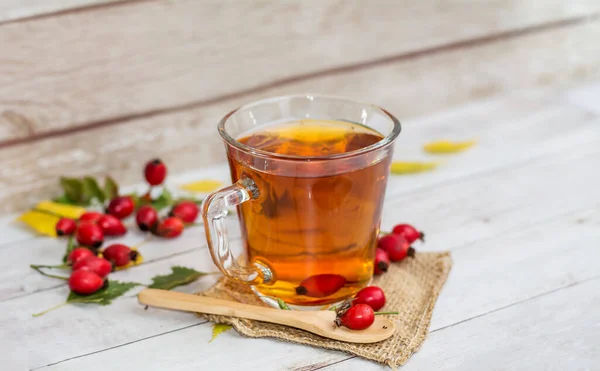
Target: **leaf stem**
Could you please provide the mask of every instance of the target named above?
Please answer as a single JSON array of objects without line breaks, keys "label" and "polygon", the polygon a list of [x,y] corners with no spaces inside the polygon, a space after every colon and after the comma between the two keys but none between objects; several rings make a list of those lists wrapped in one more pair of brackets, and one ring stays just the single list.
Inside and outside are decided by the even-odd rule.
[{"label": "leaf stem", "polygon": [[43,268],[60,269],[69,269],[72,267],[66,264],[61,264],[63,265],[31,265],[31,267],[35,269],[38,268]]},{"label": "leaf stem", "polygon": [[375,315],[397,315],[400,313],[398,312],[374,312]]},{"label": "leaf stem", "polygon": [[65,262],[66,264],[69,254],[75,249],[76,245],[74,244],[74,240],[73,235],[71,235],[68,240],[67,243],[67,245],[64,256],[63,257],[63,262]]},{"label": "leaf stem", "polygon": [[277,301],[280,309],[285,310],[291,310],[291,309],[282,299],[278,298]]},{"label": "leaf stem", "polygon": [[64,306],[68,304],[69,303],[65,302],[60,304],[43,311],[38,313],[32,314],[33,317],[38,317],[47,313],[54,310]]},{"label": "leaf stem", "polygon": [[60,279],[64,280],[68,280],[68,277],[60,276],[49,274],[41,270],[40,268],[56,268],[56,266],[54,266],[30,265],[31,268],[35,270],[39,273],[43,275],[48,277]]}]

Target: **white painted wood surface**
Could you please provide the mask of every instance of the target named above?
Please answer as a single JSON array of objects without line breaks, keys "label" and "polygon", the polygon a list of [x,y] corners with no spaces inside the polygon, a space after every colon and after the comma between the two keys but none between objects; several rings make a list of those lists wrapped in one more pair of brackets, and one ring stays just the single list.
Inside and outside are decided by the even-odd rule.
[{"label": "white painted wood surface", "polygon": [[[223,160],[220,140],[213,126],[227,112],[242,104],[270,96],[306,92],[339,95],[376,103],[397,114],[402,120],[510,92],[530,89],[565,87],[600,76],[600,6],[598,0],[521,0],[488,0],[484,2],[420,1],[408,6],[402,2],[372,1],[366,7],[363,1],[297,1],[246,2],[241,1],[129,1],[66,14],[0,25],[0,196],[0,214],[20,210],[57,191],[56,173],[75,176],[112,174],[123,185],[140,181],[139,167],[149,158],[160,155],[174,174],[214,165]],[[262,26],[242,28],[240,24]]]},{"label": "white painted wood surface", "polygon": [[[468,105],[430,116],[407,120],[396,151],[396,159],[425,159],[419,148],[426,140],[476,138],[479,144],[469,152],[444,158],[440,168],[431,173],[391,178],[384,208],[384,228],[402,220],[421,226],[428,234],[427,243],[418,247],[425,251],[452,249],[455,265],[436,306],[429,336],[422,348],[404,367],[410,370],[469,369],[595,369],[600,361],[600,316],[597,309],[600,304],[599,238],[600,232],[600,112],[589,107],[589,102],[600,101],[600,82],[567,91],[528,92]],[[61,257],[62,245],[56,241],[30,237],[4,219],[0,241],[0,327],[2,331],[0,361],[9,370],[103,370],[118,367],[132,370],[263,369],[267,370],[296,369],[382,369],[377,365],[340,353],[265,339],[246,339],[230,330],[209,344],[211,325],[192,315],[151,309],[145,311],[136,303],[134,290],[108,307],[68,306],[34,319],[31,314],[62,302],[68,289],[27,269],[29,263],[52,263]],[[206,271],[214,270],[204,244],[201,228],[195,228],[174,242],[155,241],[141,247],[147,262],[131,270],[115,273],[115,278],[146,283],[156,274],[167,273],[171,265],[182,264]],[[172,179],[173,184],[196,178],[226,178],[226,168],[222,166]],[[179,290],[193,292],[209,286],[216,279],[212,275]],[[133,233],[129,238],[133,242],[142,237]]]},{"label": "white painted wood surface", "polygon": [[[531,86],[545,86],[549,84],[568,85],[569,76],[600,73],[600,43],[590,48],[574,48],[584,38],[594,34],[600,36],[600,20],[588,24],[447,53],[438,56],[399,63],[296,83],[254,94],[257,98],[301,92],[318,91],[324,94],[345,95],[358,100],[370,100],[395,113],[405,122],[406,118],[496,94],[505,91],[521,91],[512,101],[523,100],[514,106],[525,110],[528,104],[532,107],[540,103],[532,92]],[[17,208],[24,208],[32,203],[57,191],[56,173],[77,176],[85,174],[113,174],[122,185],[141,181],[139,169],[148,158],[159,156],[168,164],[173,172],[200,168],[223,160],[222,142],[213,127],[223,114],[248,101],[249,97],[236,99],[213,105],[137,119],[125,125],[108,126],[48,139],[33,144],[24,144],[0,150],[0,212]],[[519,68],[533,60],[539,60],[544,72],[539,76]],[[484,125],[499,114],[501,118],[511,114],[497,105],[495,115],[479,116]],[[482,126],[474,119],[468,118],[473,125]],[[506,69],[517,72],[505,75]],[[485,106],[478,113],[485,115]],[[555,54],[569,57],[556,58]],[[408,145],[416,142],[407,141]]]},{"label": "white painted wood surface", "polygon": [[[143,113],[194,105],[267,88],[275,82],[287,79],[297,80],[299,76],[433,48],[450,44],[592,15],[600,11],[600,4],[595,0],[545,0],[542,5],[536,0],[507,1],[493,0],[482,2],[449,1],[443,5],[435,1],[412,2],[372,1],[367,4],[360,0],[342,1],[260,1],[181,0],[141,2],[97,9],[93,11],[0,26],[0,44],[9,60],[23,62],[0,64],[0,114],[0,121],[14,128],[1,139],[6,140]],[[596,39],[591,36],[580,39],[581,45]]]}]

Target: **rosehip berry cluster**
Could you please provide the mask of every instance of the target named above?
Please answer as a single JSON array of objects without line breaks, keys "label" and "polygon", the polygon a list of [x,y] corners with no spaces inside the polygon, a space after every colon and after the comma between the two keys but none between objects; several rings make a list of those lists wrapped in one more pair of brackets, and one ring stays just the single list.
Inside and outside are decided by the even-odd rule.
[{"label": "rosehip berry cluster", "polygon": [[67,256],[67,262],[72,266],[72,272],[68,280],[69,288],[75,293],[81,295],[89,295],[94,293],[104,287],[106,282],[106,278],[113,269],[112,264],[106,259],[96,256],[94,252],[84,247],[77,247]]},{"label": "rosehip berry cluster", "polygon": [[[136,215],[136,222],[140,230],[145,232],[148,231],[152,232],[156,236],[167,238],[175,238],[182,234],[185,227],[185,220],[194,220],[197,216],[198,208],[196,204],[190,202],[191,206],[189,207],[195,209],[196,216],[191,219],[189,215],[186,215],[186,219],[175,216],[171,216],[167,217],[162,220],[159,220],[158,212],[150,206],[145,206],[139,209]],[[174,209],[178,207],[179,203]]]},{"label": "rosehip berry cluster", "polygon": [[107,276],[116,268],[125,267],[133,261],[135,261],[138,255],[137,251],[123,244],[112,244],[106,248],[101,252],[101,256],[97,256],[93,251],[85,247],[78,247],[71,251],[67,258],[67,263],[72,267],[72,272],[69,278],[68,283],[71,290],[75,293],[81,295],[90,295],[105,287]]},{"label": "rosehip berry cluster", "polygon": [[[145,232],[149,231],[157,236],[167,238],[173,238],[178,237],[182,233],[186,223],[193,223],[196,219],[199,213],[199,209],[196,203],[191,201],[182,201],[173,206],[167,217],[160,221],[158,213],[152,206],[143,206],[137,211],[136,218],[136,222],[140,230]],[[151,200],[151,191],[153,187],[163,184],[167,174],[167,169],[164,163],[159,159],[155,159],[150,161],[145,165],[144,174],[146,180],[150,187],[150,189],[144,197],[147,201]]]},{"label": "rosehip berry cluster", "polygon": [[66,218],[61,218],[57,223],[55,227],[58,236],[65,236],[75,234],[76,241],[81,245],[96,249],[100,247],[104,241],[104,236],[121,236],[127,233],[127,229],[121,220],[112,215],[90,211],[82,214],[77,221]]},{"label": "rosehip berry cluster", "polygon": [[148,162],[144,168],[144,176],[150,187],[149,192],[140,198],[140,202],[134,201],[134,197],[125,195],[118,195],[108,201],[104,213],[93,211],[86,211],[76,220],[68,218],[61,218],[55,225],[56,235],[61,236],[73,236],[79,246],[71,251],[66,258],[66,263],[71,269],[71,274],[68,280],[69,288],[75,293],[81,295],[90,295],[105,287],[108,275],[116,268],[127,268],[138,260],[139,256],[138,251],[120,243],[114,243],[101,250],[100,249],[106,238],[122,236],[127,233],[127,228],[122,220],[135,214],[135,222],[141,231],[148,232],[160,237],[169,238],[174,238],[182,234],[186,224],[194,223],[199,213],[199,208],[195,201],[181,201],[174,204],[164,218],[160,218],[158,211],[152,206],[155,202],[151,196],[152,188],[163,184],[167,174],[167,168],[161,160],[155,159]]},{"label": "rosehip berry cluster", "polygon": [[355,330],[363,330],[371,326],[375,319],[375,315],[388,314],[398,314],[398,312],[377,312],[385,305],[386,299],[382,289],[375,286],[370,286],[364,288],[357,293],[354,299],[345,301],[339,308],[336,308],[336,314],[335,325],[342,326]]},{"label": "rosehip berry cluster", "polygon": [[415,251],[411,244],[415,242],[418,239],[424,242],[424,234],[409,224],[400,224],[393,227],[393,232],[382,237],[378,241],[378,246],[376,250],[374,269],[374,274],[377,275],[387,272],[390,262],[398,262],[403,260],[407,257],[414,257]]}]

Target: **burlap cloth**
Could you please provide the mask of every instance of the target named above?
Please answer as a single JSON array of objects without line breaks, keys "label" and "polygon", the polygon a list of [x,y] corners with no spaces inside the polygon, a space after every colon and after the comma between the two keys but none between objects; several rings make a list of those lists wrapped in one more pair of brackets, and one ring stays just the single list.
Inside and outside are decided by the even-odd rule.
[{"label": "burlap cloth", "polygon": [[[417,253],[413,259],[408,258],[399,263],[392,263],[387,273],[374,278],[373,284],[382,288],[386,294],[387,302],[382,311],[398,311],[399,315],[389,317],[396,319],[397,330],[394,336],[382,342],[371,344],[353,344],[327,339],[298,329],[258,321],[213,315],[201,315],[214,322],[230,324],[240,333],[249,337],[268,337],[322,348],[338,350],[394,367],[402,365],[419,349],[427,334],[434,306],[440,291],[449,273],[452,263],[449,251],[437,253]],[[261,306],[267,306],[245,285],[226,278],[221,278],[215,285],[206,291],[197,294]]]}]

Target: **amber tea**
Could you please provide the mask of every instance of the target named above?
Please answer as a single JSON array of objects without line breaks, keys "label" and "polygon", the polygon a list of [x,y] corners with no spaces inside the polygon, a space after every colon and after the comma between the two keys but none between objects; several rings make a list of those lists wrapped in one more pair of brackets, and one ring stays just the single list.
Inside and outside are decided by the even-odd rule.
[{"label": "amber tea", "polygon": [[[260,191],[257,199],[239,205],[238,210],[249,261],[262,263],[273,271],[274,279],[270,284],[259,284],[253,288],[261,295],[283,299],[286,303],[306,306],[334,303],[350,296],[368,284],[373,274],[374,252],[379,229],[381,212],[389,168],[390,156],[359,168],[338,169],[335,175],[323,176],[317,171],[321,165],[317,159],[309,170],[292,176],[279,174],[277,169],[256,169],[229,155],[233,182],[247,176],[252,179]],[[384,138],[381,134],[365,126],[343,121],[302,120],[259,127],[258,131],[242,134],[235,140],[252,148],[275,154],[288,156],[294,161],[306,162],[310,158],[336,155],[358,150],[376,143]]]}]

